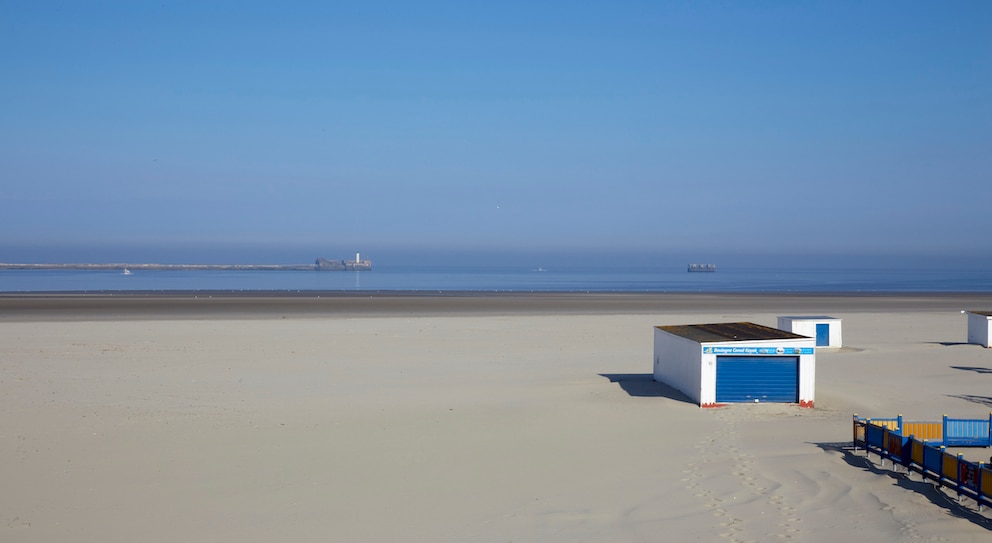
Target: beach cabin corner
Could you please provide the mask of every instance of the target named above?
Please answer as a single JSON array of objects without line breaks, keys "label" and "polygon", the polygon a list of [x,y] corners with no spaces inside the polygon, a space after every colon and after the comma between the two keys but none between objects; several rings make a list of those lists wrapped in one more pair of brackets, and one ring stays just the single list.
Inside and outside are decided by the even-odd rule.
[{"label": "beach cabin corner", "polygon": [[779,329],[814,338],[816,347],[838,348],[842,347],[842,330],[841,319],[827,316],[779,316],[777,324]]},{"label": "beach cabin corner", "polygon": [[963,311],[967,316],[967,343],[981,345],[987,348],[992,347],[992,316],[992,311]]},{"label": "beach cabin corner", "polygon": [[657,326],[654,330],[654,353],[653,378],[678,390],[702,407],[714,407],[731,403],[755,403],[760,402],[793,403],[812,408],[814,404],[815,366],[815,338],[748,322]]}]

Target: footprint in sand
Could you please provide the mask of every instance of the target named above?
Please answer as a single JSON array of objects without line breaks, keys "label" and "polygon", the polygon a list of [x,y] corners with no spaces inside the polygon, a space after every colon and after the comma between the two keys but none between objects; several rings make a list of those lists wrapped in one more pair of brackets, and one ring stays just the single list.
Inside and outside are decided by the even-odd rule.
[{"label": "footprint in sand", "polygon": [[[732,406],[722,410],[716,415],[723,423],[720,431],[703,439],[693,447],[696,452],[695,460],[684,467],[681,481],[694,498],[701,501],[703,505],[717,521],[720,537],[735,542],[779,540],[777,541],[794,541],[800,537],[800,519],[795,508],[789,505],[776,491],[780,486],[765,479],[755,469],[755,457],[740,447],[739,427],[751,420],[757,420],[761,417],[749,412],[749,406]],[[756,521],[755,513],[762,515],[769,513],[776,515],[774,519],[763,517],[760,525]],[[767,532],[769,527],[777,528],[771,533]],[[750,534],[749,530],[762,532]]]}]

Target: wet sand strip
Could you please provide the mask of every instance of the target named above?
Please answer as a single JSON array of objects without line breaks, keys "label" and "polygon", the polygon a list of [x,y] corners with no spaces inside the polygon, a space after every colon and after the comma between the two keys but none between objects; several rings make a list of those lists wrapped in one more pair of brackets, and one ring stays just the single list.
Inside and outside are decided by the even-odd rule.
[{"label": "wet sand strip", "polygon": [[828,314],[832,312],[888,312],[955,311],[992,308],[992,293],[827,293],[821,294],[755,293],[547,293],[313,291],[238,291],[43,293],[36,294],[0,293],[0,321],[53,321],[134,319],[151,320],[169,319],[260,318],[284,317],[290,318],[479,315],[629,314],[702,313],[734,311],[765,311],[786,314]]}]

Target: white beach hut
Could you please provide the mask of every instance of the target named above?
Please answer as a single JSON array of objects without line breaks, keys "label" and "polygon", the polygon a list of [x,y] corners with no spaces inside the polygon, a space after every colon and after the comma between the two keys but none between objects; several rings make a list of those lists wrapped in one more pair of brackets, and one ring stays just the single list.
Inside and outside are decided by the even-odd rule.
[{"label": "white beach hut", "polygon": [[804,407],[813,407],[815,382],[815,340],[811,337],[748,322],[657,326],[654,333],[654,357],[653,376],[656,381],[663,382],[685,394],[701,407],[712,407],[729,403],[758,402],[797,403]]},{"label": "white beach hut", "polygon": [[814,338],[816,347],[823,347],[838,348],[842,347],[842,332],[841,319],[827,316],[778,316],[778,324],[779,329]]},{"label": "white beach hut", "polygon": [[967,342],[981,345],[987,348],[992,347],[992,316],[992,311],[962,311],[968,316],[968,329]]}]

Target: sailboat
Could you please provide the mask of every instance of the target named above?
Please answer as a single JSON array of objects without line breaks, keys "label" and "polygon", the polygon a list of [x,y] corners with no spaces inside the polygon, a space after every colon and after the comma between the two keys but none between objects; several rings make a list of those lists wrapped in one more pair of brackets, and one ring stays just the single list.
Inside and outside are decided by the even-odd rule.
[{"label": "sailboat", "polygon": [[122,272],[122,275],[130,275],[133,273],[126,267],[125,267]]}]

